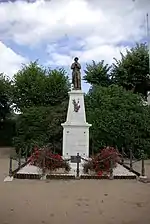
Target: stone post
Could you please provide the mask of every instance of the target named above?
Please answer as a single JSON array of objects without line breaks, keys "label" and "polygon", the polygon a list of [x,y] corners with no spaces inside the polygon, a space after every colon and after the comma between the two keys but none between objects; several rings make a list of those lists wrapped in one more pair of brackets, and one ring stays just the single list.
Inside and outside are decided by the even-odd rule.
[{"label": "stone post", "polygon": [[142,163],[141,172],[141,176],[145,176],[145,170],[144,157],[144,150],[141,150],[141,155]]},{"label": "stone post", "polygon": [[80,159],[81,159],[79,155],[79,154],[78,152],[76,157],[77,161],[77,175],[76,176],[78,180],[79,178],[79,167]]},{"label": "stone post", "polygon": [[133,169],[132,159],[133,159],[132,149],[129,149],[130,153],[130,171],[134,170]]},{"label": "stone post", "polygon": [[27,163],[28,155],[28,147],[26,147],[25,152],[25,160]]},{"label": "stone post", "polygon": [[123,165],[124,163],[124,148],[122,146],[122,151],[121,155],[122,153],[122,157],[121,160]]},{"label": "stone post", "polygon": [[9,168],[9,176],[12,176],[12,157],[10,155]]},{"label": "stone post", "polygon": [[113,180],[114,179],[113,174],[113,161],[111,156],[110,161],[110,178],[108,179]]},{"label": "stone post", "polygon": [[22,167],[21,166],[21,154],[22,150],[20,149],[19,148],[18,161],[18,168]]}]

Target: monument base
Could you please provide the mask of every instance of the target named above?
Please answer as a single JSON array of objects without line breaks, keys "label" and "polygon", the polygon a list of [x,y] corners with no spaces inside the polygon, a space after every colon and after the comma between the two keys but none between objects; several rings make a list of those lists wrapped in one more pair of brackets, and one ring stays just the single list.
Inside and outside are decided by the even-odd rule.
[{"label": "monument base", "polygon": [[[39,179],[43,180],[42,171],[37,167],[29,164],[22,168],[14,175],[14,178],[21,179]],[[57,172],[52,174],[51,173],[47,173],[44,177],[44,179],[75,179],[75,178],[77,175],[77,164],[75,163],[71,163],[71,169],[68,174],[58,174]],[[136,174],[135,174],[131,172],[120,164],[117,164],[117,167],[113,169],[113,175],[114,179],[135,179],[137,178]],[[79,168],[79,177],[82,179],[108,179],[110,178],[105,178],[106,176],[99,177],[97,174],[91,175],[93,174],[84,174],[83,171],[82,163],[80,163]],[[4,181],[6,182],[8,181],[12,181],[13,179],[13,177],[6,177]],[[146,180],[145,178],[143,182],[148,182],[147,178]]]},{"label": "monument base", "polygon": [[63,154],[62,152],[63,157],[68,158],[69,158],[72,156],[76,156],[78,152],[81,157],[88,158],[89,156],[89,129],[90,125],[88,124],[81,124],[83,125],[75,124],[68,124],[67,122],[63,124],[62,123],[63,129]]},{"label": "monument base", "polygon": [[62,154],[64,158],[69,158],[69,160],[71,156],[76,156],[78,152],[81,157],[88,158],[89,156],[89,128],[91,125],[86,122],[85,110],[84,99],[84,93],[80,90],[72,90],[69,94],[69,102],[67,115],[67,119],[65,123],[61,124],[63,127],[63,150]]}]

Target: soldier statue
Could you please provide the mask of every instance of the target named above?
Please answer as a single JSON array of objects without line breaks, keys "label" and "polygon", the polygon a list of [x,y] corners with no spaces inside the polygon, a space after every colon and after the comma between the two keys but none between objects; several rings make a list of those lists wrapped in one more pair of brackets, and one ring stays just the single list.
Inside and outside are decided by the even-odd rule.
[{"label": "soldier statue", "polygon": [[74,87],[74,90],[81,90],[81,75],[80,71],[81,67],[80,63],[77,61],[80,60],[76,57],[74,58],[74,62],[71,66],[72,71],[73,69],[72,74],[72,83]]}]

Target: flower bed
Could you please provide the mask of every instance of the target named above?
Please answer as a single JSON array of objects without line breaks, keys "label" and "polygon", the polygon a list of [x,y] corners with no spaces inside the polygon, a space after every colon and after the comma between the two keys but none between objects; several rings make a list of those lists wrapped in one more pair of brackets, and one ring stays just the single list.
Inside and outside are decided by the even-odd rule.
[{"label": "flower bed", "polygon": [[83,167],[84,173],[95,173],[95,175],[99,175],[100,176],[104,175],[108,175],[111,169],[111,168],[115,168],[117,164],[120,160],[120,155],[116,149],[112,147],[107,147],[103,149],[98,153],[98,154],[92,157],[89,161],[84,163]]},{"label": "flower bed", "polygon": [[64,160],[61,155],[57,154],[55,154],[50,150],[46,148],[40,148],[42,149],[35,148],[34,152],[31,156],[30,158],[31,160],[31,165],[34,165],[38,167],[44,171],[44,172],[49,171],[56,171],[60,169],[65,171],[63,172],[70,171],[70,166],[68,162],[69,161]]}]

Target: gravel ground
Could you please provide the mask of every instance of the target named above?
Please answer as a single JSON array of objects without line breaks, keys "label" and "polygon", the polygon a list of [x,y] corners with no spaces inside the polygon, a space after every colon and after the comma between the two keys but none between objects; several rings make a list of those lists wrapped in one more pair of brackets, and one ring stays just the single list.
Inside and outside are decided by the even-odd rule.
[{"label": "gravel ground", "polygon": [[79,223],[86,224],[97,224],[101,223],[106,224],[150,224],[150,184],[141,183],[134,180],[78,180],[74,181],[52,180],[48,181],[28,180],[14,180],[11,182],[2,182],[8,173],[8,166],[9,162],[7,153],[2,153],[1,149],[0,156],[0,224],[30,224],[28,223],[37,224],[43,223],[48,224],[57,224],[61,223],[70,224],[75,224]]}]

